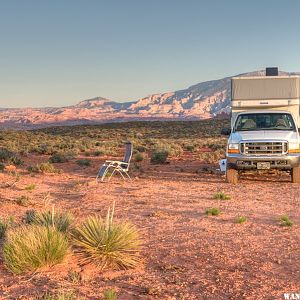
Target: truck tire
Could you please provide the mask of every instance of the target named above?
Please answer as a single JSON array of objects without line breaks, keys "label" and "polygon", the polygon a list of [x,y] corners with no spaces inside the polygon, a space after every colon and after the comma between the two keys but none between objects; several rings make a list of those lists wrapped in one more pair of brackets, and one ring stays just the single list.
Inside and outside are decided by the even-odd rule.
[{"label": "truck tire", "polygon": [[296,166],[298,167],[294,167],[291,172],[292,182],[295,183],[300,183],[300,166]]},{"label": "truck tire", "polygon": [[238,182],[238,171],[234,169],[230,168],[228,170],[227,168],[226,175],[226,180],[228,183],[237,184]]}]

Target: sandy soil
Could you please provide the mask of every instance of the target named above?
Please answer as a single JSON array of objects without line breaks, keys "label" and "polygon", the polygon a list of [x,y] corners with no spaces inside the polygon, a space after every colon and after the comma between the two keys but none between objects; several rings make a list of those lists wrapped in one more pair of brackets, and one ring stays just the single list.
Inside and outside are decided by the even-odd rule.
[{"label": "sandy soil", "polygon": [[[37,175],[33,177],[21,169],[21,178],[13,187],[8,187],[13,178],[7,174],[0,174],[0,218],[15,216],[19,222],[28,208],[41,209],[52,204],[58,208],[70,211],[80,220],[90,214],[105,216],[108,207],[116,200],[115,218],[131,220],[141,231],[144,243],[142,254],[145,263],[138,270],[101,272],[92,266],[80,266],[75,256],[69,255],[65,263],[48,270],[25,276],[14,276],[0,263],[0,299],[35,299],[46,291],[72,290],[88,299],[102,299],[103,290],[112,287],[118,292],[118,299],[283,299],[283,293],[300,292],[300,185],[289,183],[289,176],[244,176],[238,186],[225,183],[223,174],[195,173],[201,167],[197,161],[185,160],[173,161],[167,166],[153,166],[143,163],[140,170],[133,171],[133,180],[124,182],[117,177],[109,183],[96,185],[93,176],[103,159],[96,158],[91,167],[83,168],[71,163],[58,165],[65,171],[61,175]],[[287,213],[296,224],[291,227],[281,227],[278,218]],[[22,195],[29,195],[32,203],[27,207],[17,205],[13,201]],[[231,200],[214,200],[213,193],[223,191],[231,196]],[[221,214],[215,217],[205,215],[205,209],[219,206]],[[45,157],[28,157],[26,164],[41,161],[45,161]],[[80,272],[81,280],[71,280],[70,271]],[[235,223],[238,216],[247,216],[248,222],[241,224]],[[23,188],[30,183],[36,184],[36,189],[30,193]]]}]

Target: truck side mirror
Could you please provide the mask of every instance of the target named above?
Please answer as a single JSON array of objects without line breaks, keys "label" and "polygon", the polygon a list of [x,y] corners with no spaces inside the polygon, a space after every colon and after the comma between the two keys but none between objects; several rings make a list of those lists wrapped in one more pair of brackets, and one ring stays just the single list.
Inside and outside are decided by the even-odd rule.
[{"label": "truck side mirror", "polygon": [[221,135],[230,135],[231,133],[231,128],[222,128],[221,131]]}]

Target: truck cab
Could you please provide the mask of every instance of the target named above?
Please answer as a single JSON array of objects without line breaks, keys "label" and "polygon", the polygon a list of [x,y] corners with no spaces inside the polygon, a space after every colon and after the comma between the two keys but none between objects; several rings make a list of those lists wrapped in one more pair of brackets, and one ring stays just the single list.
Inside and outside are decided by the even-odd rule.
[{"label": "truck cab", "polygon": [[300,85],[300,76],[260,76],[258,77],[237,77],[232,79],[232,104],[231,133],[228,140],[226,155],[226,178],[229,183],[237,183],[240,174],[247,170],[265,170],[276,169],[290,172],[293,183],[300,183],[300,141],[298,129],[299,123]]}]

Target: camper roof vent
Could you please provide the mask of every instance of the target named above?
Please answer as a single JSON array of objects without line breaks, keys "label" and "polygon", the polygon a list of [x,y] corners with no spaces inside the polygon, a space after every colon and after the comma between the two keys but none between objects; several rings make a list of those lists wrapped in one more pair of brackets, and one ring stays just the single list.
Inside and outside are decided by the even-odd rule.
[{"label": "camper roof vent", "polygon": [[278,67],[267,67],[266,70],[266,76],[278,76]]}]

